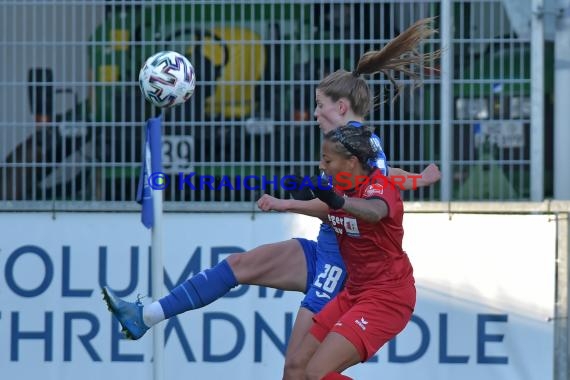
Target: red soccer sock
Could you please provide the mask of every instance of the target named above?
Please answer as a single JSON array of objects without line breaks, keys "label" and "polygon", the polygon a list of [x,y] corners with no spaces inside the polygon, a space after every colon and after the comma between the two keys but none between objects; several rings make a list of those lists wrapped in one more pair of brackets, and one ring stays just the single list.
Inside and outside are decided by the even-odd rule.
[{"label": "red soccer sock", "polygon": [[335,372],[330,372],[321,379],[322,380],[352,380],[352,378],[343,375]]}]

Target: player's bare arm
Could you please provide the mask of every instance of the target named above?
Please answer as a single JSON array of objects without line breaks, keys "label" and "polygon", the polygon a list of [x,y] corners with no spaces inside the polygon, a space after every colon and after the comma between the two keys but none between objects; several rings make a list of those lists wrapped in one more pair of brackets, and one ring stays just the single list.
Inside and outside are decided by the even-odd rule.
[{"label": "player's bare arm", "polygon": [[419,174],[406,171],[400,168],[389,167],[389,177],[401,186],[402,189],[409,190],[414,190],[419,187],[429,186],[439,181],[441,177],[440,171],[437,165],[433,163],[431,163]]},{"label": "player's bare arm", "polygon": [[309,201],[303,201],[291,199],[280,199],[267,194],[264,194],[257,202],[258,207],[263,211],[271,211],[290,212],[315,217],[322,219],[326,218],[328,211],[328,206],[318,199],[314,199]]},{"label": "player's bare arm", "polygon": [[377,222],[389,214],[387,204],[383,200],[379,199],[344,198],[346,199],[342,208],[343,210],[359,219],[372,223]]}]

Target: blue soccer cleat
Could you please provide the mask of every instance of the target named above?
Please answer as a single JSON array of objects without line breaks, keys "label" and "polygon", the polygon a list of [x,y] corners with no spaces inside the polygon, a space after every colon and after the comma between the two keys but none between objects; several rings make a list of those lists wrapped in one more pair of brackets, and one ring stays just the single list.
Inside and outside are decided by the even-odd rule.
[{"label": "blue soccer cleat", "polygon": [[139,299],[134,303],[125,301],[117,297],[117,295],[108,287],[104,287],[102,290],[103,298],[107,305],[110,312],[115,316],[122,326],[123,335],[128,339],[137,340],[143,336],[149,328],[144,323],[142,314],[143,306]]}]

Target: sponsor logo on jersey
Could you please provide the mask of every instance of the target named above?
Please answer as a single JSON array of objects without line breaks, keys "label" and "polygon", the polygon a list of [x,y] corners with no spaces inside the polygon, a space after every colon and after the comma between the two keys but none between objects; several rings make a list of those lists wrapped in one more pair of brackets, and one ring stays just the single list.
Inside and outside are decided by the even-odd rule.
[{"label": "sponsor logo on jersey", "polygon": [[384,189],[383,185],[376,183],[377,184],[372,184],[367,187],[364,192],[364,197],[371,198],[369,197],[374,197],[378,196],[383,195]]},{"label": "sponsor logo on jersey", "polygon": [[360,233],[358,227],[357,220],[354,218],[344,217],[344,227],[346,231],[348,236],[356,237],[360,236]]},{"label": "sponsor logo on jersey", "polygon": [[347,235],[353,237],[359,237],[360,233],[357,220],[355,218],[347,217],[341,217],[329,214],[328,218],[334,230],[338,235],[342,235],[346,230]]}]

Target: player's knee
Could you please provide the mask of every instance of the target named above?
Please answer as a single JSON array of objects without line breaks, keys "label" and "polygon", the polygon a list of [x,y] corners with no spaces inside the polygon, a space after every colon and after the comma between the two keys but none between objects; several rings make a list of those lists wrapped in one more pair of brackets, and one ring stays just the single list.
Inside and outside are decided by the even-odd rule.
[{"label": "player's knee", "polygon": [[302,378],[305,368],[305,364],[303,360],[302,361],[300,357],[293,355],[286,357],[284,368],[284,379],[297,379]]},{"label": "player's knee", "polygon": [[226,258],[226,260],[231,268],[234,272],[238,269],[239,269],[242,264],[242,262],[241,258],[242,254],[240,253],[234,253],[232,254]]},{"label": "player's knee", "polygon": [[247,272],[247,260],[244,260],[244,253],[233,253],[225,259],[232,270],[237,280],[241,284],[246,280],[245,275]]},{"label": "player's knee", "polygon": [[235,253],[230,255],[226,259],[234,274],[239,284],[248,284],[255,283],[257,276],[259,275],[257,265],[255,265],[254,258],[250,256],[250,252],[242,252],[240,253]]},{"label": "player's knee", "polygon": [[305,371],[304,379],[309,380],[320,380],[324,377],[318,372],[315,372],[314,370],[307,368]]},{"label": "player's knee", "polygon": [[323,370],[316,366],[312,365],[309,362],[309,365],[305,368],[304,373],[304,378],[307,380],[321,380],[326,374]]}]

